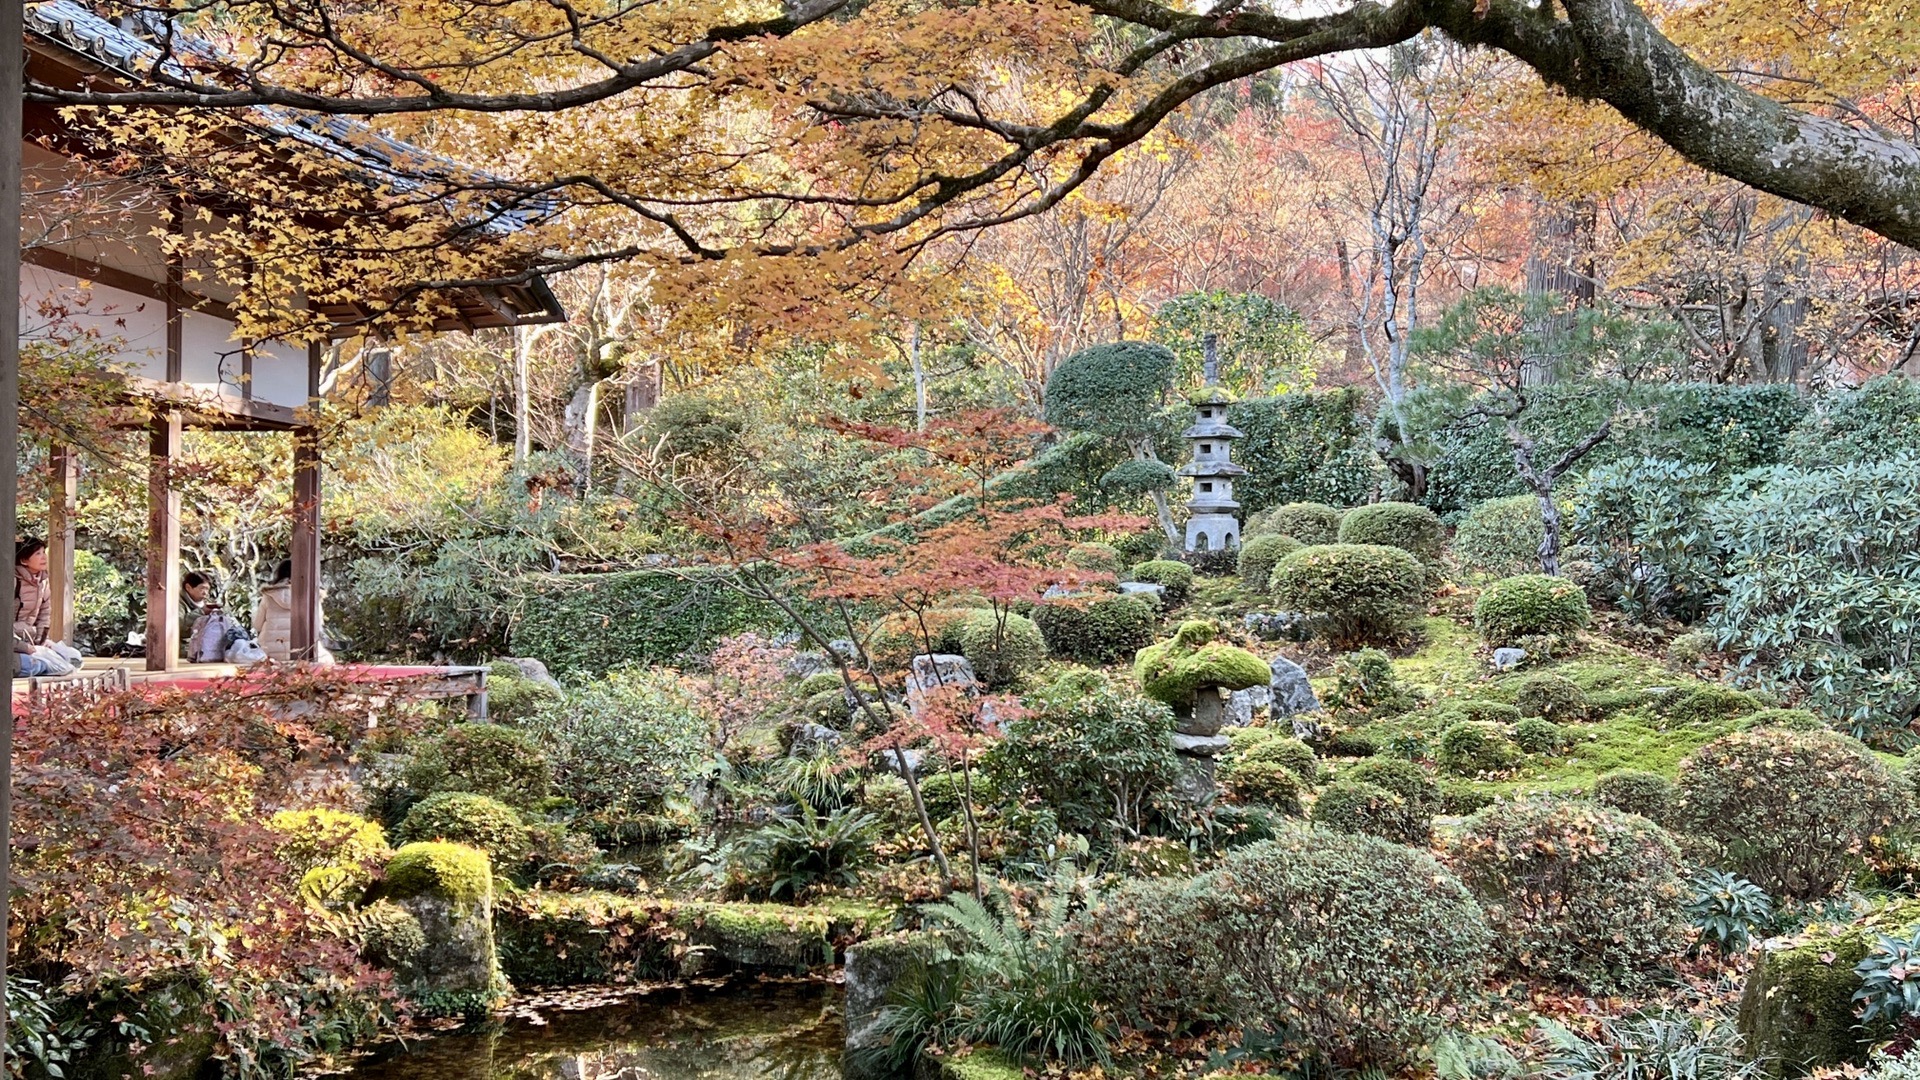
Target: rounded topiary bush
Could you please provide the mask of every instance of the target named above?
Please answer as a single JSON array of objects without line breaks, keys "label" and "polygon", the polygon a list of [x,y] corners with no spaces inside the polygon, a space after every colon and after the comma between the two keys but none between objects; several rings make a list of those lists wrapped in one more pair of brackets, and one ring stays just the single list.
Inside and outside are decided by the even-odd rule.
[{"label": "rounded topiary bush", "polygon": [[417,803],[400,824],[396,834],[409,844],[427,841],[442,841],[469,846],[487,852],[500,866],[515,863],[529,851],[529,836],[519,814],[511,807],[487,796],[462,792],[442,792]]},{"label": "rounded topiary bush", "polygon": [[1592,795],[1595,801],[1624,813],[1636,814],[1658,823],[1665,823],[1671,813],[1676,793],[1674,783],[1660,774],[1642,770],[1623,769],[1605,773],[1596,780]]},{"label": "rounded topiary bush", "polygon": [[1089,542],[1074,544],[1066,553],[1064,560],[1069,566],[1086,571],[1119,574],[1124,570],[1126,563],[1119,549],[1111,544]]},{"label": "rounded topiary bush", "polygon": [[1169,490],[1178,482],[1173,468],[1160,461],[1130,460],[1119,464],[1102,475],[1098,482],[1103,492],[1114,497],[1138,497]]},{"label": "rounded topiary bush", "polygon": [[1163,585],[1165,589],[1165,597],[1168,605],[1176,605],[1184,602],[1189,595],[1195,578],[1194,569],[1185,563],[1173,560],[1152,560],[1134,565],[1128,574],[1131,581]]},{"label": "rounded topiary bush", "polygon": [[897,612],[879,619],[870,628],[864,647],[872,662],[883,670],[906,669],[914,656],[929,652],[958,652],[951,635],[955,624],[975,613],[970,609],[944,608],[929,610],[921,613]]},{"label": "rounded topiary bush", "polygon": [[1540,567],[1539,548],[1544,538],[1544,528],[1539,500],[1530,494],[1482,501],[1474,505],[1456,530],[1451,549],[1453,555],[1465,569],[1482,574],[1504,577],[1535,573]]},{"label": "rounded topiary bush", "polygon": [[1267,534],[1246,540],[1239,549],[1237,559],[1237,571],[1244,585],[1250,589],[1261,591],[1266,589],[1273,568],[1281,558],[1299,549],[1303,545],[1293,538],[1285,535]]},{"label": "rounded topiary bush", "polygon": [[1021,676],[1037,670],[1046,657],[1045,639],[1034,622],[1025,616],[1009,613],[997,617],[993,611],[979,610],[970,612],[952,624],[947,640],[969,661],[979,679],[989,688],[1004,688]]},{"label": "rounded topiary bush", "polygon": [[1457,699],[1440,704],[1435,710],[1436,716],[1449,723],[1464,721],[1486,722],[1507,726],[1514,726],[1523,718],[1520,710],[1512,705],[1501,702],[1478,699]]},{"label": "rounded topiary bush", "polygon": [[1830,726],[1819,716],[1808,710],[1787,708],[1769,708],[1739,716],[1739,725],[1742,729],[1771,728],[1805,732],[1830,730]]},{"label": "rounded topiary bush", "polygon": [[278,811],[268,819],[267,826],[280,837],[274,852],[297,875],[319,867],[326,866],[358,869],[356,877],[362,885],[370,869],[384,862],[390,851],[385,831],[380,824],[353,813],[324,808]]},{"label": "rounded topiary bush", "polygon": [[1549,673],[1544,673],[1526,678],[1516,691],[1515,706],[1522,716],[1539,717],[1558,722],[1575,722],[1586,717],[1588,706],[1586,694],[1579,686],[1565,677]]},{"label": "rounded topiary bush", "polygon": [[1294,770],[1275,760],[1256,758],[1234,758],[1222,764],[1216,772],[1216,780],[1225,793],[1237,803],[1265,805],[1287,815],[1299,815],[1301,811],[1301,795],[1306,784]]},{"label": "rounded topiary bush", "polygon": [[1437,516],[1426,507],[1404,502],[1383,502],[1357,507],[1348,511],[1340,520],[1337,540],[1343,544],[1378,545],[1400,548],[1429,563],[1438,560],[1444,547],[1444,530]]},{"label": "rounded topiary bush", "polygon": [[1532,799],[1494,804],[1472,816],[1453,845],[1453,865],[1485,909],[1499,949],[1512,968],[1540,975],[1608,986],[1658,963],[1681,947],[1686,923],[1680,855],[1670,835],[1645,819],[1590,803],[1557,799]]},{"label": "rounded topiary bush", "polygon": [[493,722],[506,723],[531,716],[540,709],[558,702],[561,697],[560,691],[545,683],[527,678],[519,667],[507,661],[497,661],[490,665],[486,684],[488,716]]},{"label": "rounded topiary bush", "polygon": [[1441,770],[1451,775],[1467,777],[1496,772],[1512,767],[1518,755],[1516,748],[1497,724],[1480,721],[1462,721],[1451,725],[1441,734],[1435,754],[1435,760]]},{"label": "rounded topiary bush", "polygon": [[1234,691],[1268,683],[1272,673],[1266,661],[1252,653],[1217,639],[1218,627],[1206,621],[1196,620],[1181,624],[1173,638],[1144,648],[1137,655],[1133,672],[1148,696],[1179,709],[1191,704],[1196,691],[1203,687],[1222,687]]},{"label": "rounded topiary bush", "polygon": [[1430,821],[1420,819],[1401,796],[1375,784],[1341,778],[1328,785],[1315,800],[1311,814],[1314,824],[1339,832],[1370,835],[1400,843],[1412,844],[1425,843],[1430,833]]},{"label": "rounded topiary bush", "polygon": [[1281,505],[1257,515],[1257,524],[1252,520],[1243,536],[1272,535],[1290,536],[1303,545],[1323,545],[1337,542],[1342,512],[1330,505],[1314,502],[1296,502]]},{"label": "rounded topiary bush", "polygon": [[1122,439],[1151,430],[1152,417],[1164,406],[1177,362],[1174,353],[1163,345],[1134,341],[1125,341],[1089,347],[1066,357],[1056,364],[1046,383],[1044,418],[1049,425],[1073,431],[1084,431]]},{"label": "rounded topiary bush", "polygon": [[[1193,892],[1203,898],[1196,930],[1206,944],[1185,968],[1190,974],[1218,970],[1228,1008],[1224,1020],[1235,1027],[1294,1028],[1303,1042],[1344,1070],[1377,1067],[1390,1071],[1408,1062],[1442,1030],[1442,1016],[1473,1000],[1479,992],[1491,938],[1483,916],[1465,888],[1429,854],[1375,837],[1295,827],[1270,840],[1227,853],[1217,868],[1195,880]],[[1193,956],[1175,947],[1164,955]]]},{"label": "rounded topiary bush", "polygon": [[1400,548],[1374,545],[1336,544],[1303,548],[1282,558],[1271,573],[1270,584],[1276,602],[1306,615],[1315,631],[1342,649],[1392,641],[1405,635],[1419,620],[1428,590],[1425,570],[1415,557]]},{"label": "rounded topiary bush", "polygon": [[1677,827],[1715,840],[1725,849],[1725,868],[1752,881],[1774,896],[1813,900],[1831,894],[1858,866],[1870,839],[1897,825],[1908,812],[1904,793],[1889,769],[1860,741],[1834,732],[1807,732],[1763,728],[1726,735],[1700,748],[1680,764],[1673,814]]},{"label": "rounded topiary bush", "polygon": [[1309,787],[1318,780],[1319,760],[1310,745],[1278,728],[1263,727],[1231,729],[1227,734],[1232,746],[1227,762],[1260,761],[1277,764],[1291,771]]},{"label": "rounded topiary bush", "polygon": [[1032,619],[1042,635],[1049,653],[1059,658],[1092,665],[1112,664],[1133,657],[1138,650],[1152,643],[1157,623],[1157,614],[1153,604],[1139,596],[1106,596],[1083,603],[1057,602],[1043,603],[1035,609]]},{"label": "rounded topiary bush", "polygon": [[1538,717],[1528,717],[1519,721],[1514,728],[1513,741],[1524,752],[1538,754],[1552,754],[1557,752],[1566,744],[1567,734],[1557,723]]},{"label": "rounded topiary bush", "polygon": [[1682,726],[1707,725],[1750,715],[1763,709],[1763,703],[1751,694],[1719,684],[1703,683],[1679,692],[1666,694],[1658,700],[1654,711],[1671,724]]},{"label": "rounded topiary bush", "polygon": [[1585,592],[1580,586],[1567,579],[1533,574],[1502,579],[1488,585],[1474,606],[1475,627],[1487,643],[1497,647],[1510,645],[1522,638],[1549,635],[1570,635],[1586,627],[1591,622],[1591,612]]},{"label": "rounded topiary bush", "polygon": [[467,792],[486,795],[513,806],[530,807],[546,796],[552,783],[549,759],[537,741],[520,730],[490,723],[464,723],[449,728],[438,737],[419,746],[403,775],[407,787],[417,794],[428,795],[444,792]]},{"label": "rounded topiary bush", "polygon": [[1373,758],[1342,768],[1337,779],[1373,784],[1394,793],[1406,801],[1410,811],[1422,819],[1422,838],[1433,815],[1441,810],[1440,788],[1421,766],[1407,760],[1391,758]]}]

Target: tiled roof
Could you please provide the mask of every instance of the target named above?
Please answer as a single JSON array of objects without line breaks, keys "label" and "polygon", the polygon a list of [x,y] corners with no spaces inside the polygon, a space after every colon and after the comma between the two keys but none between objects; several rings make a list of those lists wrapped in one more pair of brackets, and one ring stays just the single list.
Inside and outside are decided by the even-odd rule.
[{"label": "tiled roof", "polygon": [[[243,122],[274,137],[294,140],[321,150],[354,168],[366,182],[404,192],[420,190],[429,181],[481,186],[493,180],[482,171],[386,135],[359,121],[320,113],[256,105],[247,110]],[[138,80],[157,64],[184,78],[188,73],[149,39],[153,30],[130,29],[99,16],[82,0],[30,0],[24,14],[27,31]],[[504,210],[498,207],[481,226],[490,233],[503,234],[528,226],[555,209],[549,204]],[[205,41],[174,34],[171,44],[175,54],[188,52],[212,58],[215,50]]]}]

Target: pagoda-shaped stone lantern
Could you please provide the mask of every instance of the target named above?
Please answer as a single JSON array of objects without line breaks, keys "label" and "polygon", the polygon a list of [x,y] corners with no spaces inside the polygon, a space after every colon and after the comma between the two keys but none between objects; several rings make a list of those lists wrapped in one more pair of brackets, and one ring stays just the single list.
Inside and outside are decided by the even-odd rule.
[{"label": "pagoda-shaped stone lantern", "polygon": [[1244,435],[1225,421],[1228,407],[1234,400],[1229,391],[1211,383],[1189,399],[1197,410],[1197,421],[1182,434],[1192,447],[1191,461],[1178,471],[1178,475],[1193,479],[1193,496],[1186,506],[1190,514],[1186,527],[1184,549],[1190,553],[1238,548],[1240,541],[1239,503],[1234,499],[1232,478],[1246,474],[1246,469],[1230,460],[1231,443]]}]

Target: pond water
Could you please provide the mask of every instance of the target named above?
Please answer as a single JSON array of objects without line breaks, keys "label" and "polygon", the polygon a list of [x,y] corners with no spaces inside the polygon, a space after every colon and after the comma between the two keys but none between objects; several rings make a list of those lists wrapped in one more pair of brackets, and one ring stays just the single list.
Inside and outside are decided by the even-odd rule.
[{"label": "pond water", "polygon": [[583,1010],[567,1011],[535,1002],[515,1009],[516,1016],[482,1031],[468,1030],[411,1041],[404,1052],[392,1048],[344,1073],[351,1080],[747,1080],[839,1080],[842,1033],[840,988],[815,984],[749,984],[714,990],[664,989]]}]

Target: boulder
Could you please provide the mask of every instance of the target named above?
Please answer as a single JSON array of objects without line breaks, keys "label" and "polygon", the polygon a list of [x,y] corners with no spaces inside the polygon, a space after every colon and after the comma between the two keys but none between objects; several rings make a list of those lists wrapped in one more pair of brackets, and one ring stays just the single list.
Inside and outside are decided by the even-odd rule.
[{"label": "boulder", "polygon": [[838,731],[820,724],[808,722],[799,725],[794,731],[793,739],[789,749],[788,757],[811,757],[821,753],[836,750],[844,743],[844,737]]},{"label": "boulder", "polygon": [[1225,723],[1229,726],[1249,726],[1258,710],[1267,708],[1272,699],[1271,689],[1267,686],[1256,686],[1233,692],[1225,705]]},{"label": "boulder", "polygon": [[544,662],[535,658],[513,657],[504,657],[495,662],[511,665],[520,672],[522,678],[558,692],[563,690],[562,686],[551,674]]},{"label": "boulder", "polygon": [[1320,712],[1323,708],[1312,688],[1306,672],[1298,665],[1283,656],[1276,656],[1269,662],[1270,676],[1269,684],[1271,717],[1275,720],[1296,715]]},{"label": "boulder", "polygon": [[808,651],[795,653],[787,662],[785,669],[788,677],[803,680],[815,674],[836,670],[834,664],[824,653]]},{"label": "boulder", "polygon": [[845,1056],[843,1060],[844,1080],[892,1080],[893,1074],[871,1052],[887,1044],[887,1034],[879,1028],[880,1015],[897,985],[908,978],[917,976],[925,967],[945,960],[947,952],[932,935],[917,931],[904,931],[857,943],[847,948],[843,967],[844,989]]},{"label": "boulder", "polygon": [[861,652],[857,643],[851,639],[833,639],[828,644],[828,651],[830,655],[844,662],[851,663],[856,661],[860,658]]},{"label": "boulder", "polygon": [[1503,647],[1495,650],[1492,656],[1492,662],[1496,671],[1504,672],[1513,670],[1526,660],[1528,655],[1525,649],[1514,647]]},{"label": "boulder", "polygon": [[408,844],[396,851],[387,864],[381,894],[417,918],[427,943],[398,974],[401,992],[425,1012],[452,1015],[481,1015],[503,1001],[511,989],[501,971],[494,942],[492,873],[486,853],[463,845],[435,841]]},{"label": "boulder", "polygon": [[1860,1029],[1851,995],[1861,986],[1853,968],[1866,956],[1879,935],[1903,934],[1920,921],[1920,900],[1908,900],[1885,907],[1851,924],[1816,926],[1793,937],[1766,942],[1741,994],[1738,1022],[1749,1056],[1761,1061],[1768,1077],[1798,1077],[1818,1068],[1866,1064],[1869,1046],[1888,1031]]},{"label": "boulder", "polygon": [[1164,585],[1156,583],[1134,582],[1122,582],[1117,586],[1122,595],[1147,595],[1161,599],[1165,598],[1166,589]]},{"label": "boulder", "polygon": [[897,754],[891,750],[874,751],[872,759],[879,766],[896,775],[904,775],[899,760],[904,757],[907,769],[917,778],[924,771],[925,755],[923,751],[912,749],[903,749]]},{"label": "boulder", "polygon": [[942,687],[957,687],[970,692],[978,690],[979,683],[972,664],[963,656],[955,654],[923,654],[912,657],[908,680],[909,692],[930,690]]}]

